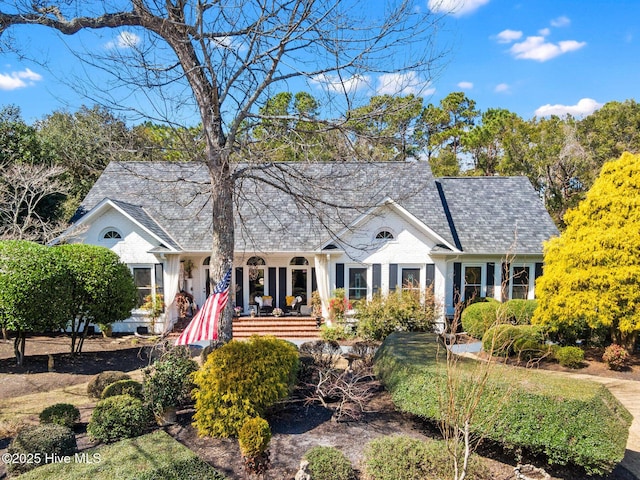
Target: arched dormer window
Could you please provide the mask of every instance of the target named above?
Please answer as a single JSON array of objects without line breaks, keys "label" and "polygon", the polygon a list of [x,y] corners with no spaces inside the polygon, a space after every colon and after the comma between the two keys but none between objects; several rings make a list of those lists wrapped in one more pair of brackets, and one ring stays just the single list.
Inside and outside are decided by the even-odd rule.
[{"label": "arched dormer window", "polygon": [[393,240],[395,238],[393,233],[391,231],[387,230],[381,230],[376,234],[375,239],[381,241]]},{"label": "arched dormer window", "polygon": [[104,230],[101,236],[101,239],[106,240],[117,240],[122,239],[122,235],[119,231],[111,227]]},{"label": "arched dormer window", "polygon": [[293,257],[291,261],[290,260],[290,265],[295,266],[302,266],[309,265],[309,261],[304,257]]}]

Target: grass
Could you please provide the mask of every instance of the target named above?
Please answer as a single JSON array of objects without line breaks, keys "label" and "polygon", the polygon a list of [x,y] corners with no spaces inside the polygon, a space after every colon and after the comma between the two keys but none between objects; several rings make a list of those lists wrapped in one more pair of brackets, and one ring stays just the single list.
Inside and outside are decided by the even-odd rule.
[{"label": "grass", "polygon": [[[154,479],[177,478],[185,479],[194,478],[206,478],[224,480],[224,477],[217,473],[203,461],[199,460],[195,453],[175,440],[164,431],[160,430],[146,435],[91,449],[76,457],[72,458],[70,463],[54,463],[39,467],[20,476],[20,480],[47,480],[53,478],[57,480],[83,480],[89,478],[93,480],[134,479],[143,478]],[[175,465],[181,466],[180,471],[167,474]],[[193,471],[185,471],[184,465],[189,465],[188,469]]]}]

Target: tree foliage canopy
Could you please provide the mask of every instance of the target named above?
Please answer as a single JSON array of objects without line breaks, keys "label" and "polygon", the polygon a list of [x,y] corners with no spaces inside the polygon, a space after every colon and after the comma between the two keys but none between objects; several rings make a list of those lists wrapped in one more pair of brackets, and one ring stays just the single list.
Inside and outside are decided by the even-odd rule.
[{"label": "tree foliage canopy", "polygon": [[56,256],[57,261],[62,263],[70,273],[67,280],[72,289],[71,308],[70,320],[72,333],[71,340],[71,353],[81,352],[83,340],[90,322],[105,325],[128,318],[136,304],[136,289],[133,278],[126,264],[122,263],[117,254],[105,247],[81,244],[69,244],[54,247],[53,252]]},{"label": "tree foliage canopy", "polygon": [[545,245],[545,269],[536,286],[539,304],[533,319],[534,323],[550,325],[554,330],[607,327],[615,342],[628,346],[634,346],[640,327],[640,222],[640,155],[625,153],[617,160],[605,163],[600,174],[585,198],[576,209],[569,211],[566,216],[567,228],[560,236],[552,239]]},{"label": "tree foliage canopy", "polygon": [[71,292],[67,271],[63,264],[57,262],[51,249],[32,242],[12,240],[0,242],[0,325],[15,332],[15,351],[17,360],[20,365],[24,356],[24,345],[27,332],[40,332],[54,330],[64,327],[69,319]]}]

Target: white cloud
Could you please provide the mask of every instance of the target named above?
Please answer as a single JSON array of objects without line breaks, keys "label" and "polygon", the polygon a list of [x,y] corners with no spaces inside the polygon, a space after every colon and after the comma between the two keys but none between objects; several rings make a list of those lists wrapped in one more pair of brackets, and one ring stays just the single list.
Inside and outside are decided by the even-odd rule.
[{"label": "white cloud", "polygon": [[415,72],[406,72],[408,73],[388,74],[383,74],[378,77],[376,92],[377,95],[430,95],[435,92],[435,89],[429,88],[429,84],[421,80]]},{"label": "white cloud", "polygon": [[462,16],[473,12],[490,1],[491,0],[428,0],[428,7],[432,12],[437,13],[451,14],[455,16]]},{"label": "white cloud", "polygon": [[116,48],[123,49],[131,48],[135,47],[140,44],[141,38],[137,35],[131,32],[127,31],[123,31],[118,34],[117,38],[113,41],[108,42],[105,46],[108,49],[112,49]]},{"label": "white cloud", "polygon": [[562,27],[570,25],[571,22],[569,18],[565,16],[561,16],[551,20],[550,24],[554,27]]},{"label": "white cloud", "polygon": [[511,54],[518,59],[528,59],[543,62],[551,59],[568,52],[577,50],[585,46],[587,42],[580,42],[573,40],[560,41],[559,43],[546,42],[543,36],[531,36],[526,38],[523,42],[515,43],[510,49]]},{"label": "white cloud", "polygon": [[507,29],[501,32],[497,35],[497,39],[498,43],[510,43],[521,38],[524,32]]},{"label": "white cloud", "polygon": [[510,87],[508,84],[504,83],[499,83],[494,89],[495,92],[498,93],[505,93],[510,91]]},{"label": "white cloud", "polygon": [[32,86],[38,81],[42,80],[42,76],[34,72],[27,67],[24,71],[16,71],[5,74],[0,73],[0,90],[13,90],[30,86]]},{"label": "white cloud", "polygon": [[539,35],[546,36],[548,36],[550,33],[551,32],[549,28],[544,28],[538,31]]},{"label": "white cloud", "polygon": [[371,80],[369,76],[358,75],[345,79],[341,78],[337,75],[321,74],[314,77],[312,81],[317,84],[323,86],[332,91],[337,92],[342,92],[353,93],[368,86]]},{"label": "white cloud", "polygon": [[465,81],[461,81],[456,85],[460,88],[464,90],[468,90],[473,89],[474,85],[472,82]]},{"label": "white cloud", "polygon": [[535,115],[539,117],[544,117],[553,115],[562,116],[569,114],[575,117],[582,117],[590,115],[596,110],[600,108],[603,104],[599,103],[592,99],[588,98],[583,98],[575,105],[562,105],[558,104],[554,105],[547,104],[540,107],[535,111]]}]

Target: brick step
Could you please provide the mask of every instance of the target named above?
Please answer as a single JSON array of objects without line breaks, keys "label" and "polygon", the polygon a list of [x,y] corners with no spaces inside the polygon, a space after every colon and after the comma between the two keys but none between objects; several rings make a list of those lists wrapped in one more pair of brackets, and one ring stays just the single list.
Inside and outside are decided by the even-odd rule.
[{"label": "brick step", "polygon": [[250,317],[248,318],[236,318],[233,322],[233,334],[234,338],[247,338],[253,335],[271,335],[280,338],[320,338],[315,317]]}]

